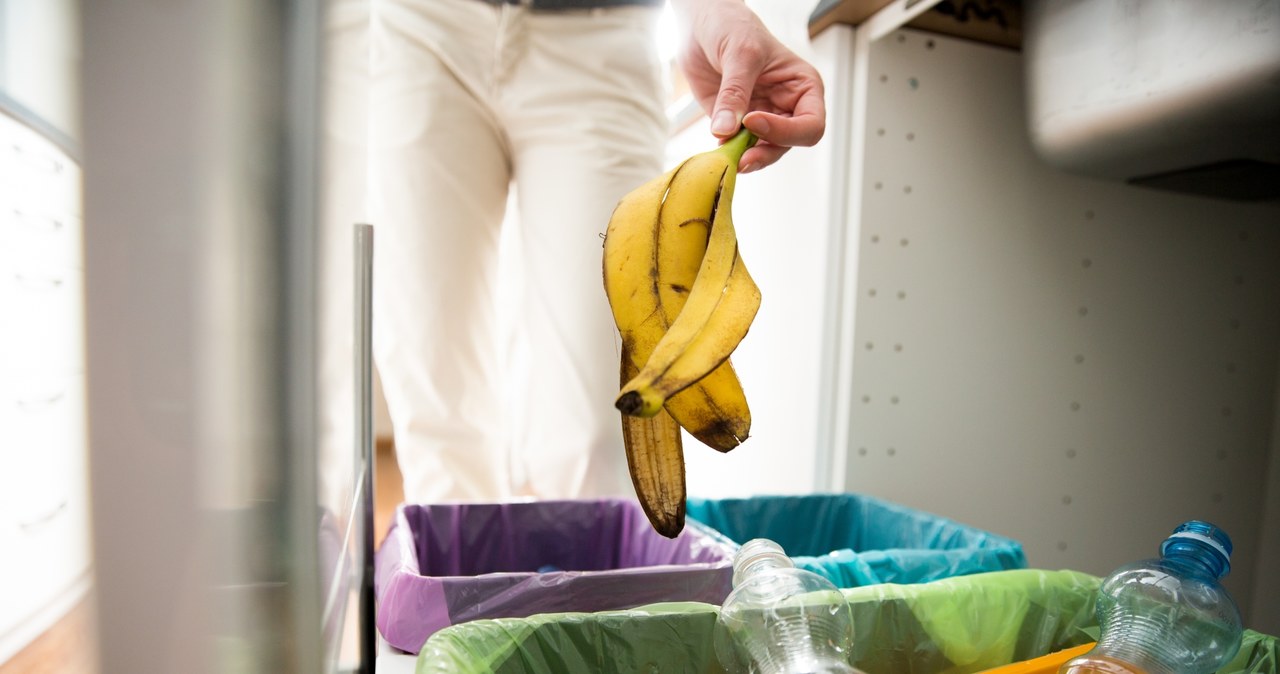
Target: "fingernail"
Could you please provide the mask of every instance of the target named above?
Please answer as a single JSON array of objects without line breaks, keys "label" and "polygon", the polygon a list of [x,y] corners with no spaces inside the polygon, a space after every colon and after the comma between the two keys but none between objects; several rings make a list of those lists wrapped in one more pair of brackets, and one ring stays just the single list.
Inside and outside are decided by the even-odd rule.
[{"label": "fingernail", "polygon": [[760,163],[752,163],[749,164],[739,172],[744,174],[754,172],[760,168]]},{"label": "fingernail", "polygon": [[724,136],[734,133],[737,129],[738,125],[738,121],[733,113],[727,110],[721,110],[714,115],[711,126],[712,133],[719,136]]},{"label": "fingernail", "polygon": [[751,124],[751,130],[756,136],[767,134],[770,128],[767,120],[760,116],[756,116]]}]

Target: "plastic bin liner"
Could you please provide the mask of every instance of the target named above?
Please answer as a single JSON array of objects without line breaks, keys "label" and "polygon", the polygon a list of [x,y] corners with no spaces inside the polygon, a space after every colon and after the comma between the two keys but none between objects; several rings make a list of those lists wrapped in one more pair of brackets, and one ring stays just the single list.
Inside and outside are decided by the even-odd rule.
[{"label": "plastic bin liner", "polygon": [[[868,674],[923,674],[976,672],[1093,641],[1097,633],[1093,610],[1094,594],[1100,581],[1096,577],[1069,571],[1016,570],[973,575],[914,585],[880,585],[843,590],[853,610],[855,629],[854,665]],[[653,605],[627,611],[541,615],[525,619],[483,620],[445,629],[432,637],[421,651],[417,674],[666,674],[671,673],[724,674],[714,655],[713,636],[717,607],[699,603]],[[1276,674],[1276,639],[1247,631],[1241,653],[1223,673]]]},{"label": "plastic bin liner", "polygon": [[707,525],[740,544],[758,536],[778,542],[798,566],[824,576],[840,587],[847,588],[882,583],[918,583],[974,573],[1026,568],[1026,560],[1019,542],[989,533],[941,517],[866,496],[854,494],[823,494],[714,500],[688,499],[687,516]]},{"label": "plastic bin liner", "polygon": [[551,501],[496,504],[409,505],[398,508],[392,527],[376,556],[377,625],[388,644],[415,654],[430,634],[450,625],[481,618],[516,617],[563,611],[603,611],[671,601],[721,603],[731,589],[733,544],[715,532],[692,522],[675,540],[662,537],[653,530],[639,506],[634,501],[620,499]]},{"label": "plastic bin liner", "polygon": [[1250,630],[1245,630],[1240,650],[1236,657],[1224,668],[1220,672],[1227,674],[1275,674],[1280,671],[1280,639]]},{"label": "plastic bin liner", "polygon": [[[1021,570],[967,576],[914,585],[877,585],[843,590],[853,610],[855,635],[853,664],[869,674],[894,674],[977,671],[1093,640],[1082,628],[1092,622],[1092,601],[1099,579],[1079,573]],[[418,665],[418,674],[554,674],[684,672],[721,674],[712,645],[717,606],[690,603],[644,607],[637,611],[536,616],[530,619],[480,621],[438,632],[423,648]]]}]

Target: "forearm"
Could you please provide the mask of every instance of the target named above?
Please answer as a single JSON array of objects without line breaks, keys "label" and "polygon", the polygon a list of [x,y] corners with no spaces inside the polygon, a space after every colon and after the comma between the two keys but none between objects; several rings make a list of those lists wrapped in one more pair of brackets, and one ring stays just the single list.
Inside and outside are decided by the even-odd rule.
[{"label": "forearm", "polygon": [[672,8],[678,15],[687,16],[696,11],[700,11],[714,8],[718,5],[734,5],[740,7],[745,7],[745,0],[668,0]]}]

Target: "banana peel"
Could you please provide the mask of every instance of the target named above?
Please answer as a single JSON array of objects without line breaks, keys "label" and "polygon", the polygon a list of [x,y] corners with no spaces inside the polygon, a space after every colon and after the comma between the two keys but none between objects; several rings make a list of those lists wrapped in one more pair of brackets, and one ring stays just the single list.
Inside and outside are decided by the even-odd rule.
[{"label": "banana peel", "polygon": [[629,470],[640,503],[654,528],[664,536],[675,537],[683,529],[686,487],[680,428],[718,451],[729,451],[747,439],[752,418],[741,386],[728,358],[745,335],[760,305],[760,293],[740,257],[730,209],[740,157],[756,138],[745,130],[718,149],[692,156],[675,169],[645,183],[621,199],[610,220],[604,247],[604,285],[622,340],[619,395],[614,405],[622,412],[623,435]]},{"label": "banana peel", "polygon": [[[630,476],[641,506],[654,529],[664,537],[675,538],[684,528],[686,502],[686,478],[680,428],[673,418],[664,410],[651,417],[622,415],[623,437]],[[625,347],[621,359],[621,384],[630,381],[638,372]]]}]

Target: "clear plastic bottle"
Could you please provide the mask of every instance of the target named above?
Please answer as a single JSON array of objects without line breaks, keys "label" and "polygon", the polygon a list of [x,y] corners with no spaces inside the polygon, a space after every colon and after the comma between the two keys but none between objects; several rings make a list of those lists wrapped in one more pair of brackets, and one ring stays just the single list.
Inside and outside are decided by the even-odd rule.
[{"label": "clear plastic bottle", "polygon": [[722,606],[715,635],[715,649],[722,665],[731,673],[748,672],[762,674],[848,674],[858,672],[848,664],[853,638],[852,613],[843,595],[831,582],[819,575],[797,568],[777,543],[766,539],[753,539],[741,547],[734,560],[733,590]]},{"label": "clear plastic bottle", "polygon": [[1239,609],[1219,581],[1229,572],[1232,544],[1226,532],[1204,521],[1189,521],[1179,526],[1161,545],[1161,556],[1120,567],[1101,583],[1095,611],[1102,631],[1096,648],[1064,664],[1059,674],[1211,674],[1229,662],[1239,649],[1242,630]]}]

